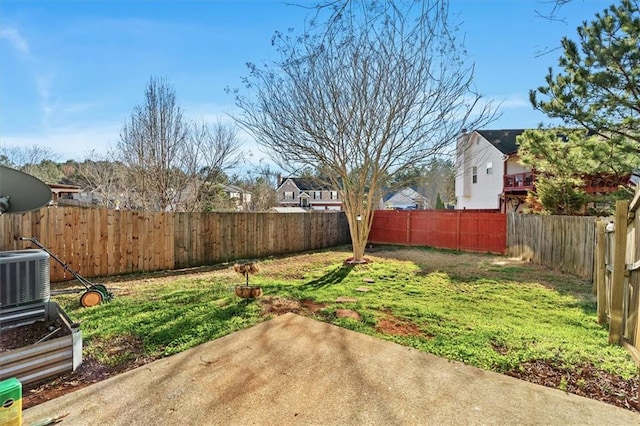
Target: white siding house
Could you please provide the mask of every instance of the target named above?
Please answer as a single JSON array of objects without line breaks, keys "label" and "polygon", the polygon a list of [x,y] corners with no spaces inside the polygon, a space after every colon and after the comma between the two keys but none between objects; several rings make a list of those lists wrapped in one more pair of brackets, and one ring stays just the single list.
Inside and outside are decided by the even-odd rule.
[{"label": "white siding house", "polygon": [[477,132],[460,135],[457,148],[455,193],[456,199],[456,209],[500,209],[500,196],[503,188],[504,154],[497,149]]},{"label": "white siding house", "polygon": [[[535,171],[519,162],[517,137],[523,133],[524,129],[508,129],[506,130],[479,130],[459,135],[457,145],[455,193],[457,201],[456,209],[498,209],[503,212],[523,211],[527,206],[527,196],[530,191],[535,191]],[[616,190],[622,185],[632,185],[634,174],[620,176],[596,174],[586,177],[584,191],[593,194],[605,194]]]},{"label": "white siding house", "polygon": [[528,190],[533,187],[533,174],[530,168],[521,164],[517,154],[518,148],[515,137],[523,133],[523,129],[512,129],[510,130],[479,130],[468,133],[464,133],[459,136],[456,149],[456,179],[455,183],[456,209],[497,209],[505,211],[511,208],[518,208],[523,202]]}]

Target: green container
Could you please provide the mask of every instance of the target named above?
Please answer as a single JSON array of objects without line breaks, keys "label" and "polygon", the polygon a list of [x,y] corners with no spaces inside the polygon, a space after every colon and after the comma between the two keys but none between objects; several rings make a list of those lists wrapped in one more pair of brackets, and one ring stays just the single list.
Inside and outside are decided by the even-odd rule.
[{"label": "green container", "polygon": [[11,378],[1,381],[0,382],[0,425],[13,426],[22,426],[22,384],[17,378]]}]

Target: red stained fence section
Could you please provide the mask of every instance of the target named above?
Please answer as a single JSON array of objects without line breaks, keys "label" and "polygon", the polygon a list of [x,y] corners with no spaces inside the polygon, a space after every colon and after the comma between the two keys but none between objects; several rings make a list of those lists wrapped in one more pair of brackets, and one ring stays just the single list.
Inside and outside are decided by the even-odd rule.
[{"label": "red stained fence section", "polygon": [[464,251],[487,252],[502,254],[506,253],[506,213],[464,210],[417,210],[409,211],[377,210],[374,214],[373,224],[369,237],[369,243],[382,243],[432,247]]}]

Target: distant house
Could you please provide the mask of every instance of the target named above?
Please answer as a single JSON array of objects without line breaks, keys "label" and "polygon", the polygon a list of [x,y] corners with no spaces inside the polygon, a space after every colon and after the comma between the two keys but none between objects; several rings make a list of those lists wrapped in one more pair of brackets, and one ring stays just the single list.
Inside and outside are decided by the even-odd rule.
[{"label": "distant house", "polygon": [[[535,171],[520,162],[516,138],[523,133],[525,129],[507,129],[505,130],[477,130],[469,133],[465,132],[458,137],[456,149],[456,178],[455,183],[456,209],[489,209],[503,211],[520,211],[526,204],[525,202],[528,192],[535,190]],[[629,182],[629,178],[621,179],[597,175],[587,177],[585,191],[589,193],[604,193],[613,191],[621,184]]]},{"label": "distant house", "polygon": [[528,190],[533,189],[534,174],[530,167],[521,164],[517,153],[518,147],[515,138],[523,133],[525,129],[510,129],[506,130],[479,130],[468,133],[464,133],[459,136],[456,149],[456,179],[455,183],[456,209],[492,209],[504,211],[507,207],[516,208],[524,202]]},{"label": "distant house", "polygon": [[406,187],[396,192],[388,194],[383,200],[384,202],[383,209],[392,210],[410,210],[415,209],[422,210],[431,208],[426,200],[427,198],[412,188]]},{"label": "distant house", "polygon": [[235,201],[236,205],[236,209],[239,211],[249,210],[251,204],[252,198],[252,194],[239,187],[232,185],[222,185],[223,190],[231,200]]},{"label": "distant house", "polygon": [[47,185],[51,188],[52,196],[51,204],[57,204],[62,201],[67,200],[71,200],[78,199],[80,194],[82,190],[80,186],[61,184],[56,183]]},{"label": "distant house", "polygon": [[339,196],[339,192],[334,188],[329,187],[307,179],[289,177],[289,178],[282,179],[277,189],[277,195],[278,207],[299,207],[310,210],[342,210],[342,202]]},{"label": "distant house", "polygon": [[272,212],[281,213],[305,213],[309,211],[301,207],[273,207],[268,211]]}]

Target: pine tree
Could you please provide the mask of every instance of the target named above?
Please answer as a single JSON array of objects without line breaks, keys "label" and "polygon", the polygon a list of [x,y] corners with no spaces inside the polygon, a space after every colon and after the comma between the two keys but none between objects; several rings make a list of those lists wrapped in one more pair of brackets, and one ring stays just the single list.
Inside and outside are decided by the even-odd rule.
[{"label": "pine tree", "polygon": [[613,148],[629,153],[640,154],[640,11],[637,0],[622,0],[619,5],[613,5],[595,16],[595,20],[581,24],[577,29],[579,39],[578,43],[566,37],[561,40],[563,54],[559,59],[559,65],[564,70],[556,75],[551,68],[546,78],[546,85],[530,92],[530,100],[534,107],[552,118],[562,119],[568,127],[576,127],[585,129],[608,140]]}]

